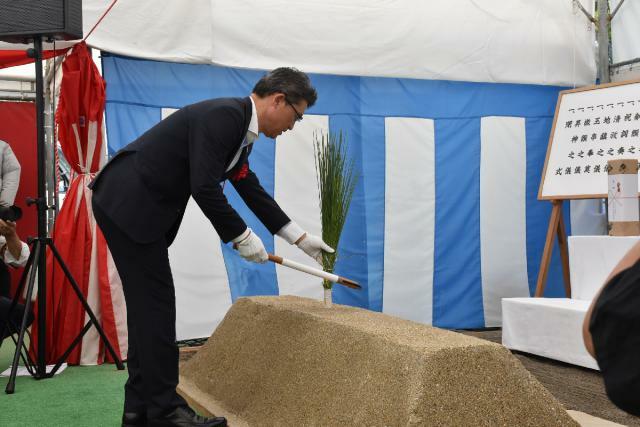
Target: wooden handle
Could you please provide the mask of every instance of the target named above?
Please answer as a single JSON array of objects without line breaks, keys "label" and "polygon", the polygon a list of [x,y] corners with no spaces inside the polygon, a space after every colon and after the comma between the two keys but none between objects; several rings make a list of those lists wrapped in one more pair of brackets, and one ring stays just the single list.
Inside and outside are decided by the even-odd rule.
[{"label": "wooden handle", "polygon": [[282,257],[270,254],[268,254],[268,258],[270,262],[271,261],[275,263],[282,264],[283,260],[283,258]]},{"label": "wooden handle", "polygon": [[349,279],[343,277],[339,277],[338,283],[353,289],[361,289],[361,286],[356,282]]}]

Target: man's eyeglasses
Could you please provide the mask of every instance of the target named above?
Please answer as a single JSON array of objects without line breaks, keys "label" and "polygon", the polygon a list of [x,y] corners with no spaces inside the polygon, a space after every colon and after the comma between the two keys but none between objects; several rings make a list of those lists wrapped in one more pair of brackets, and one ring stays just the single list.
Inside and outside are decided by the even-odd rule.
[{"label": "man's eyeglasses", "polygon": [[291,107],[295,113],[296,117],[296,122],[300,122],[303,118],[303,117],[298,111],[293,104],[293,103],[290,102],[288,98],[285,97],[285,100],[290,107],[291,105]]}]

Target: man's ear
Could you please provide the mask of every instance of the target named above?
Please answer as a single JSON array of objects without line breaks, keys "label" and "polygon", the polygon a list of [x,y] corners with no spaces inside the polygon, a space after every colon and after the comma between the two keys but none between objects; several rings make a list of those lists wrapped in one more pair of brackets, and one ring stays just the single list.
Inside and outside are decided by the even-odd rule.
[{"label": "man's ear", "polygon": [[285,95],[282,93],[276,93],[273,95],[273,99],[274,105],[277,105],[285,102]]}]

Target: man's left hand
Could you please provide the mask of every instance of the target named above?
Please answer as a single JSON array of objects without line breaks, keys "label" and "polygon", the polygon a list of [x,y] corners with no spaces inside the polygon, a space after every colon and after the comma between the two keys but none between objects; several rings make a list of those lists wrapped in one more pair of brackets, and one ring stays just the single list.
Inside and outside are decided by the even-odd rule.
[{"label": "man's left hand", "polygon": [[320,237],[307,233],[304,234],[296,244],[303,251],[308,255],[315,260],[320,264],[322,264],[322,251],[330,253],[335,253],[334,249],[325,243]]}]

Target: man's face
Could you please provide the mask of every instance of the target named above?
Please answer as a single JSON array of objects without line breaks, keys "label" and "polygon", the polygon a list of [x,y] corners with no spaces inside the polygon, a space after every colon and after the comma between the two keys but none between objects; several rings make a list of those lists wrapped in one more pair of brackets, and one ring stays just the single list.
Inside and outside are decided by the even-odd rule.
[{"label": "man's face", "polygon": [[279,136],[284,132],[293,128],[296,122],[302,119],[307,107],[307,102],[304,100],[294,103],[290,102],[284,94],[278,93],[270,96],[268,107],[265,114],[265,121],[263,129],[263,133],[270,138],[275,138]]}]

